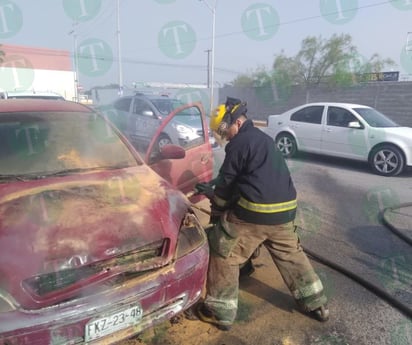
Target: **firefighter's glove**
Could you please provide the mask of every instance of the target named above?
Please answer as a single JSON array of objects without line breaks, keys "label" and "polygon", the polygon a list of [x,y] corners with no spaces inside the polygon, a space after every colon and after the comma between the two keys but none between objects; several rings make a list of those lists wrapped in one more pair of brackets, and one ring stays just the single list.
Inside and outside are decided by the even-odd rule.
[{"label": "firefighter's glove", "polygon": [[212,185],[208,183],[197,183],[195,186],[195,190],[196,194],[198,194],[205,195],[208,199],[212,199],[214,195],[214,189]]},{"label": "firefighter's glove", "polygon": [[222,215],[223,215],[224,211],[222,208],[220,208],[214,204],[213,200],[212,199],[211,205],[210,224],[216,224]]}]

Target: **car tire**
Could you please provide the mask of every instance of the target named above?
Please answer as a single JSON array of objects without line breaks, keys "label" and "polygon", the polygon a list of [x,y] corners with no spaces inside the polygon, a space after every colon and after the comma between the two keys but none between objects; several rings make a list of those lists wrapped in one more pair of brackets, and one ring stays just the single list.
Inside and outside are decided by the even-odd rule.
[{"label": "car tire", "polygon": [[369,163],[373,171],[377,174],[383,176],[395,176],[399,174],[403,171],[405,166],[405,162],[403,154],[400,149],[394,146],[390,145],[383,145],[373,149],[370,155]]},{"label": "car tire", "polygon": [[169,136],[165,134],[161,134],[158,139],[157,142],[157,147],[160,153],[161,146],[162,147],[168,144],[172,144],[172,142]]},{"label": "car tire", "polygon": [[294,156],[297,152],[297,146],[295,138],[291,135],[287,133],[282,133],[277,136],[276,141],[276,146],[285,158],[289,158]]}]

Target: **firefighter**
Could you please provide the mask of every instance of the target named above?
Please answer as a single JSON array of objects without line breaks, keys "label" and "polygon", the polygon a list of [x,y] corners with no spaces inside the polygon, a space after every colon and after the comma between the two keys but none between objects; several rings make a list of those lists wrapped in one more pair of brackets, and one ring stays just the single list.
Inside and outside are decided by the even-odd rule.
[{"label": "firefighter", "polygon": [[[281,153],[276,149],[272,138],[259,129],[254,127],[253,122],[247,118],[247,104],[235,98],[228,97],[225,105],[220,105],[210,119],[210,128],[227,141],[225,148],[225,159],[214,182],[215,186],[210,196],[212,216],[216,225],[207,232],[210,248],[210,259],[206,287],[205,300],[196,306],[197,315],[200,320],[213,324],[222,330],[229,330],[236,317],[238,305],[239,266],[246,262],[262,244],[269,252],[273,261],[301,311],[310,315],[321,321],[326,321],[330,317],[323,285],[304,252],[299,242],[294,223],[297,207],[296,191],[287,165]],[[199,183],[199,189],[210,187]]]}]

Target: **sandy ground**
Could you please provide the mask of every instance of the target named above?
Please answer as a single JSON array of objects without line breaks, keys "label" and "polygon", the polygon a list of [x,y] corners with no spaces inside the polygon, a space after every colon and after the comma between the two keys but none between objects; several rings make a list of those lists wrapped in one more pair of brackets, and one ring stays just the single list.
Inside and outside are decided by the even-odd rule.
[{"label": "sandy ground", "polygon": [[[296,310],[295,304],[282,280],[267,251],[261,249],[261,254],[254,262],[257,270],[252,276],[241,279],[240,284],[239,307],[237,319],[231,330],[227,332],[221,331],[211,325],[198,321],[189,320],[181,316],[161,324],[133,338],[122,343],[122,345],[208,345],[286,345],[309,344],[323,344],[320,339],[333,330],[325,330],[326,325],[303,315]],[[208,216],[198,213],[202,223],[207,222]],[[208,202],[200,202],[201,206],[208,208]]]},{"label": "sandy ground", "polygon": [[[258,269],[252,276],[241,280],[239,300],[239,308],[237,320],[229,332],[223,332],[208,324],[198,321],[193,321],[180,317],[151,329],[136,337],[127,341],[124,345],[135,345],[139,344],[152,345],[240,345],[252,344],[261,345],[280,345],[317,344],[317,339],[325,336],[325,325],[300,314],[295,308],[294,302],[283,284],[278,272],[271,263],[270,258],[266,252],[254,261]],[[312,334],[308,340],[308,333]]]}]

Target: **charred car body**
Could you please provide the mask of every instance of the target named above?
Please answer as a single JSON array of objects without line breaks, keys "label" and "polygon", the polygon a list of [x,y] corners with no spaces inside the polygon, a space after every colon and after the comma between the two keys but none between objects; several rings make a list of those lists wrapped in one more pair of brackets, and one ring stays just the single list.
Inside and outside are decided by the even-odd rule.
[{"label": "charred car body", "polygon": [[[127,338],[190,307],[200,296],[206,273],[209,253],[205,234],[185,195],[148,166],[125,138],[102,116],[86,106],[71,102],[4,100],[0,107],[0,344],[78,344],[102,341],[108,343]],[[161,160],[168,161],[186,155],[181,148],[168,145],[161,153]],[[162,171],[160,162],[156,170]]]}]

